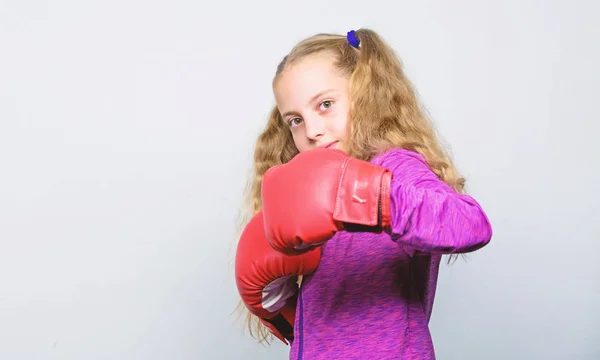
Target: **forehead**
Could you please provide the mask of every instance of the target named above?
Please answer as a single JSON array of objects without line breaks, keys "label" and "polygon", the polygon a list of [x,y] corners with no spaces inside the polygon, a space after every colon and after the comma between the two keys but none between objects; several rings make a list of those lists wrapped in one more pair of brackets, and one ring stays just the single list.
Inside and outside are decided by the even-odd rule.
[{"label": "forehead", "polygon": [[274,85],[274,89],[276,100],[281,107],[302,105],[298,102],[305,102],[315,95],[322,91],[331,89],[338,90],[345,90],[348,81],[334,65],[335,58],[329,54],[317,54],[310,56],[288,66],[278,77]]}]

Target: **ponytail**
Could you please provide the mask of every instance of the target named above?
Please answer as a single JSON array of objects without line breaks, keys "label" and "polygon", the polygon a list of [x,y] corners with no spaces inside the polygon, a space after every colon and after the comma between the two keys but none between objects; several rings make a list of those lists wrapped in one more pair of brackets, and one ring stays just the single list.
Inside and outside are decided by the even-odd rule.
[{"label": "ponytail", "polygon": [[[357,63],[350,77],[351,119],[350,139],[347,149],[350,155],[369,160],[373,156],[392,147],[402,147],[415,150],[418,143],[422,142],[423,128],[416,125],[414,120],[421,118],[420,112],[416,101],[411,101],[416,97],[409,80],[404,75],[401,62],[394,52],[377,33],[368,29],[359,29],[354,33],[360,42],[359,48],[354,50],[358,52]],[[391,129],[395,135],[394,139],[384,138],[380,134],[389,134]]]}]

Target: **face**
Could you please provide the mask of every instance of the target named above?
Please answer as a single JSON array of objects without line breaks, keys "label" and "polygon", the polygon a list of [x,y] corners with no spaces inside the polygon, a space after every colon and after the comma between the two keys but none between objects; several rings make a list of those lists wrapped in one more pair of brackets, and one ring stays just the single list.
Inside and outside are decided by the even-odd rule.
[{"label": "face", "polygon": [[343,145],[347,135],[347,126],[349,115],[349,80],[334,67],[334,58],[328,54],[316,54],[308,57],[286,68],[279,76],[274,86],[275,100],[283,120],[290,129],[296,146],[300,152],[319,147],[329,147],[343,149]]}]

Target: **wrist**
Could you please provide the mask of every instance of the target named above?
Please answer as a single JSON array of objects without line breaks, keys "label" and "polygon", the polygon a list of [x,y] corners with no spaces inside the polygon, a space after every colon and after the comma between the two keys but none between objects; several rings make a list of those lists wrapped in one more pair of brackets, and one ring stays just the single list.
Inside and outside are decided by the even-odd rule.
[{"label": "wrist", "polygon": [[391,226],[390,211],[390,186],[392,174],[385,168],[362,160],[347,158],[344,164],[337,195],[334,213],[334,220],[344,223],[344,229],[352,231],[356,230],[363,231],[385,231]]},{"label": "wrist", "polygon": [[391,185],[392,173],[389,171],[385,171],[382,177],[380,195],[380,210],[379,215],[380,224],[382,231],[389,232],[391,229]]}]

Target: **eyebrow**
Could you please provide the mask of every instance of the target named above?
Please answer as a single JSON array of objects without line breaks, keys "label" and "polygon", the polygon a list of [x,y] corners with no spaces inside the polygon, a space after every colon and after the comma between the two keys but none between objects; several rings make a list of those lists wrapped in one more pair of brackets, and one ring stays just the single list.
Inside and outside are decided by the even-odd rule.
[{"label": "eyebrow", "polygon": [[[329,89],[322,91],[313,96],[309,101],[309,103],[312,103],[313,102],[318,98],[322,96],[327,93],[337,91],[336,89]],[[284,118],[291,115],[298,115],[298,112],[294,111],[287,111],[281,115],[282,117],[283,118]]]}]

